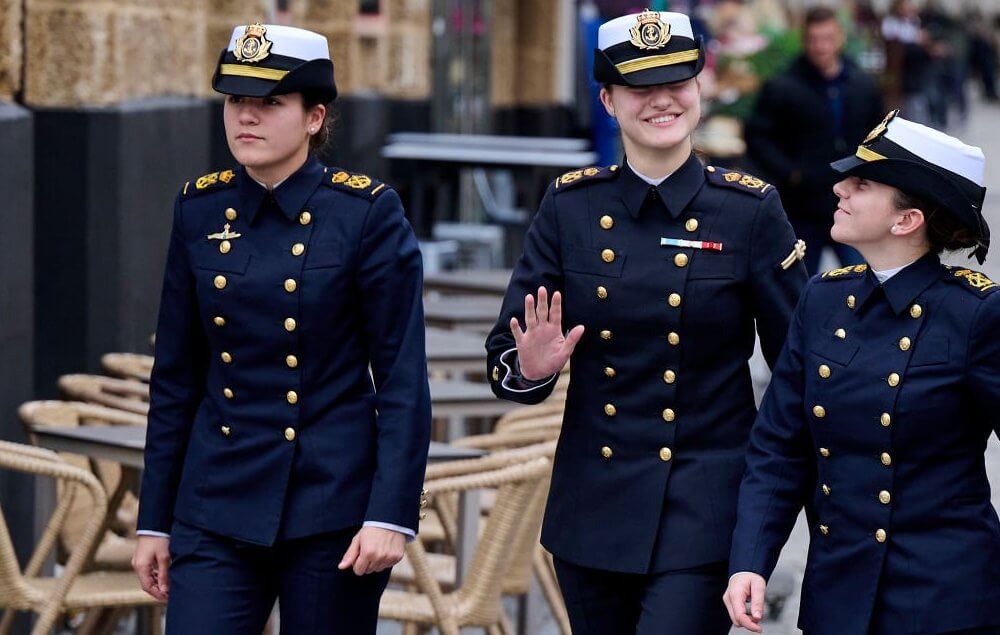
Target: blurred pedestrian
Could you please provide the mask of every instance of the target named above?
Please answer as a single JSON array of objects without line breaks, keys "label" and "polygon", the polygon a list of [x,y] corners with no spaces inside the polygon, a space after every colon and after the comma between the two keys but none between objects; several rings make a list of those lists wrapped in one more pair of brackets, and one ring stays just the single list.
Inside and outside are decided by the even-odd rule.
[{"label": "blurred pedestrian", "polygon": [[745,132],[748,156],[777,187],[797,236],[807,242],[806,267],[810,274],[817,272],[823,248],[832,247],[843,265],[860,263],[860,257],[852,248],[832,241],[829,234],[837,201],[830,188],[838,180],[829,163],[848,150],[848,140],[861,138],[884,114],[882,100],[875,81],[842,53],[846,36],[835,12],[827,7],[815,7],[806,12],[803,29],[803,53],[793,61],[787,70],[771,78],[762,88]]},{"label": "blurred pedestrian", "polygon": [[890,106],[903,109],[911,120],[923,123],[929,123],[928,83],[930,75],[931,54],[929,50],[931,43],[929,35],[922,26],[917,7],[912,0],[893,0],[889,14],[882,20],[881,33],[886,49],[886,100]]}]

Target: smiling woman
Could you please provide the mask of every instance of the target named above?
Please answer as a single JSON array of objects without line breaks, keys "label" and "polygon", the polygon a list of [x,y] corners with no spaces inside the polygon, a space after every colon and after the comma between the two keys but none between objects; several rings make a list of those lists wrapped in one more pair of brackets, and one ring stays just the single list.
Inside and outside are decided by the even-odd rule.
[{"label": "smiling woman", "polygon": [[277,597],[283,632],[374,634],[379,600],[407,539],[415,537],[430,431],[430,411],[424,340],[421,255],[397,194],[368,175],[323,166],[310,152],[325,142],[329,103],[337,96],[327,40],[316,33],[284,26],[254,24],[236,27],[228,46],[220,55],[212,86],[225,95],[224,120],[227,140],[239,167],[205,175],[185,184],[176,201],[158,324],[134,566],[145,591],[168,603],[167,634],[260,633]]},{"label": "smiling woman", "polygon": [[773,187],[752,175],[699,163],[690,138],[700,119],[700,73],[705,61],[704,45],[685,14],[649,11],[613,19],[600,27],[593,68],[603,105],[619,124],[626,155],[621,166],[577,168],[551,184],[525,240],[524,252],[514,270],[499,317],[487,341],[490,383],[498,397],[533,404],[550,395],[557,375],[572,357],[572,372],[541,541],[552,553],[574,633],[589,635],[668,632],[677,635],[724,635],[731,622],[720,599],[726,587],[728,557],[746,441],[755,410],[747,360],[753,353],[756,329],[767,361],[772,364],[783,344],[789,320],[805,278],[804,245],[796,241]]}]

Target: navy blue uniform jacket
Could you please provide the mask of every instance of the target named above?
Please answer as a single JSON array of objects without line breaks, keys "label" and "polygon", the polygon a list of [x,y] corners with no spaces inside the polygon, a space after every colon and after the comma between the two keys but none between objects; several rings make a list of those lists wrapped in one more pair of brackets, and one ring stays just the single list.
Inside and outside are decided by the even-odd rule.
[{"label": "navy blue uniform jacket", "polygon": [[[582,566],[631,573],[667,571],[727,560],[747,438],[756,411],[747,360],[753,353],[756,323],[765,357],[773,362],[781,348],[794,305],[807,276],[793,249],[796,242],[774,188],[749,175],[702,165],[694,155],[658,187],[649,186],[627,167],[591,168],[566,173],[550,186],[527,235],[523,255],[516,264],[498,320],[487,341],[490,382],[497,396],[523,403],[538,403],[550,394],[555,380],[533,385],[521,379],[509,320],[516,315],[523,325],[524,297],[542,287],[564,294],[564,329],[582,324],[587,328],[571,359],[571,377],[542,536],[543,544],[557,557]],[[721,251],[661,244],[661,238],[721,243]]]},{"label": "navy blue uniform jacket", "polygon": [[730,565],[732,571],[752,571],[768,577],[800,510],[805,506],[811,537],[798,625],[809,634],[930,634],[1000,624],[1000,524],[992,504],[983,456],[990,433],[1000,427],[1000,287],[978,272],[942,266],[935,255],[927,255],[880,285],[865,265],[837,270],[813,279],[805,290],[752,433]]},{"label": "navy blue uniform jacket", "polygon": [[416,530],[430,428],[430,407],[424,340],[421,255],[396,192],[368,177],[322,166],[312,158],[270,194],[241,169],[210,174],[186,185],[176,201],[158,325],[138,529],[169,532],[174,518],[228,537],[268,546],[278,539],[313,535],[375,521]]}]

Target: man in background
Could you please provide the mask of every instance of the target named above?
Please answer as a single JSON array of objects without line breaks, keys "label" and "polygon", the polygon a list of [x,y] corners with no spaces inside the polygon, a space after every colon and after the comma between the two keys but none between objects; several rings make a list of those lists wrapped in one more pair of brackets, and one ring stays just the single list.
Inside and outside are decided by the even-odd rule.
[{"label": "man in background", "polygon": [[816,273],[823,248],[828,245],[836,251],[842,265],[857,264],[862,260],[852,248],[832,242],[829,234],[837,201],[831,187],[839,179],[829,164],[853,149],[884,116],[883,100],[874,81],[842,53],[846,37],[835,12],[827,7],[815,7],[806,13],[803,31],[803,53],[783,72],[773,77],[762,87],[754,111],[746,125],[747,154],[759,170],[778,188],[786,211],[798,237],[808,244],[805,263],[810,274]]}]

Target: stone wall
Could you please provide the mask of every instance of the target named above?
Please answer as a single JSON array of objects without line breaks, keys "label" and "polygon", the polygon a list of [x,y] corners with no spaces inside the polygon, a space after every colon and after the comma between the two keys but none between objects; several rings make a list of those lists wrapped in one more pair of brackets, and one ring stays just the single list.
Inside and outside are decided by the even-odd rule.
[{"label": "stone wall", "polygon": [[553,1],[541,3],[530,0],[494,0],[491,28],[491,103],[496,107],[551,105],[558,102],[559,81],[557,75],[561,72],[560,53],[563,38],[574,37],[574,33],[565,33],[562,28],[564,3]]},{"label": "stone wall", "polygon": [[16,93],[20,90],[23,44],[21,40],[22,0],[0,0],[0,101],[11,101]]}]

